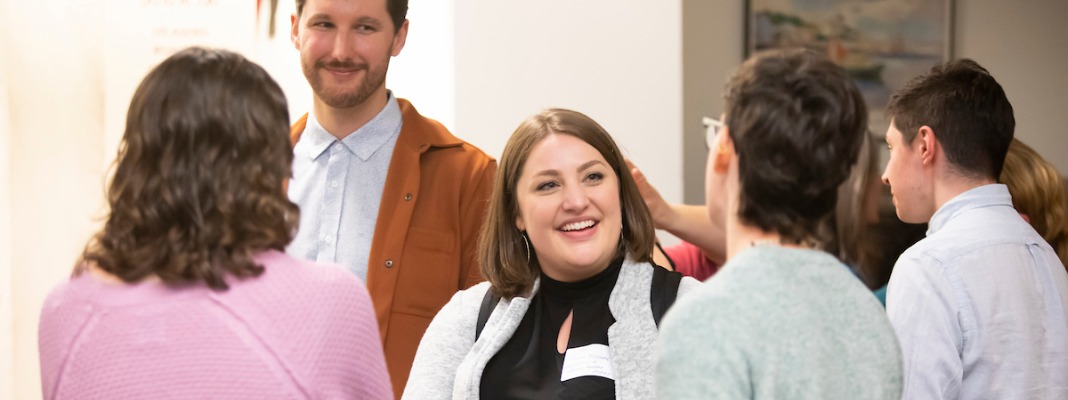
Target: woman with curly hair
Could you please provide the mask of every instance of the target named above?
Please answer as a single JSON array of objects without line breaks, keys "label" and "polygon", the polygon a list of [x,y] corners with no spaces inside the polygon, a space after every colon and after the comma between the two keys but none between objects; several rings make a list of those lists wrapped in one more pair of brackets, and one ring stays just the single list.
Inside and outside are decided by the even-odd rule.
[{"label": "woman with curly hair", "polygon": [[299,211],[283,192],[293,159],[288,140],[288,112],[283,92],[262,68],[233,52],[192,47],[174,54],[152,70],[137,88],[128,111],[126,128],[107,195],[110,211],[104,226],[86,248],[70,280],[54,289],[44,304],[38,333],[44,399],[182,398],[272,399],[277,398],[393,398],[369,295],[359,279],[343,269],[294,260],[282,252],[295,233]]}]

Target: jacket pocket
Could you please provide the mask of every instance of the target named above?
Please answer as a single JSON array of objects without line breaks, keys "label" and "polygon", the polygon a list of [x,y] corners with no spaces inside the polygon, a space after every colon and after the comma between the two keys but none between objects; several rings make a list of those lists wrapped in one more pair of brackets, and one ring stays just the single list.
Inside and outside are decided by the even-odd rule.
[{"label": "jacket pocket", "polygon": [[460,279],[459,249],[455,233],[430,230],[425,228],[411,227],[402,256],[395,299],[395,311],[430,318],[458,291]]}]

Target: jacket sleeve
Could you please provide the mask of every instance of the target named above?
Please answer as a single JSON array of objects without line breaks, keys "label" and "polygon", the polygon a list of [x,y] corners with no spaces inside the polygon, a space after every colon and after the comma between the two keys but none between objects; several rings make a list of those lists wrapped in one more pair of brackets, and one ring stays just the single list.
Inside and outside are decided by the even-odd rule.
[{"label": "jacket sleeve", "polygon": [[447,399],[452,397],[457,369],[470,351],[474,343],[474,335],[476,320],[482,297],[488,288],[489,284],[484,284],[456,293],[434,318],[423,336],[418,348],[402,399]]},{"label": "jacket sleeve", "polygon": [[461,207],[461,269],[460,280],[458,289],[465,289],[485,280],[482,275],[478,259],[477,251],[479,238],[485,219],[497,165],[494,159],[485,156],[479,168],[472,172],[471,195],[467,197]]}]

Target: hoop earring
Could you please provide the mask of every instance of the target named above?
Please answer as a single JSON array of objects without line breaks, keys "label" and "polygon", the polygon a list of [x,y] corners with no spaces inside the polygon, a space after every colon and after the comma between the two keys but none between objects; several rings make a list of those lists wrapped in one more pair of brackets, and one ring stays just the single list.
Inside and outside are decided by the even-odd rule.
[{"label": "hoop earring", "polygon": [[523,240],[525,246],[526,254],[526,259],[528,265],[530,263],[531,253],[529,242],[524,231],[521,231],[521,237]]}]

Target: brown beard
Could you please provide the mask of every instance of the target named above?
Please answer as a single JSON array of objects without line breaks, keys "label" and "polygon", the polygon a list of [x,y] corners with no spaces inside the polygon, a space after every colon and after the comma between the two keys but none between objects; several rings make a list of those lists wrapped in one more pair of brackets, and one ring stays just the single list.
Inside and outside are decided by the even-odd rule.
[{"label": "brown beard", "polygon": [[[389,61],[388,56],[382,70],[371,69],[367,63],[359,64],[349,61],[333,60],[328,62],[318,61],[310,68],[305,65],[301,65],[305,75],[313,91],[319,99],[331,107],[341,109],[351,108],[364,103],[378,87],[384,84]],[[363,70],[365,74],[364,78],[356,90],[339,93],[330,93],[323,81],[322,76],[317,72],[328,67],[358,70]]]}]

